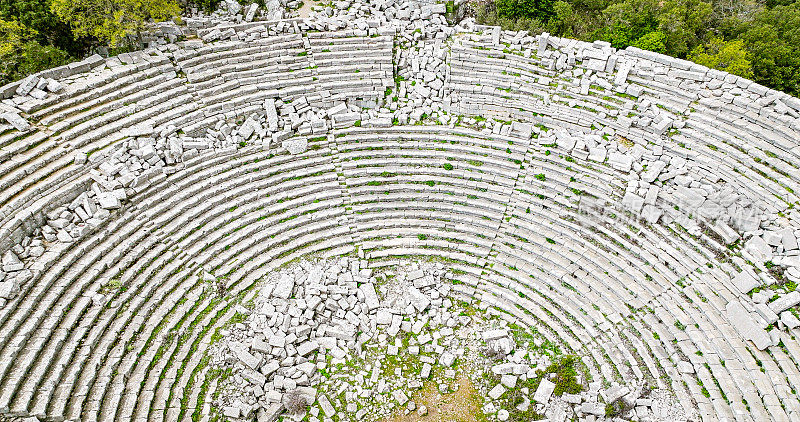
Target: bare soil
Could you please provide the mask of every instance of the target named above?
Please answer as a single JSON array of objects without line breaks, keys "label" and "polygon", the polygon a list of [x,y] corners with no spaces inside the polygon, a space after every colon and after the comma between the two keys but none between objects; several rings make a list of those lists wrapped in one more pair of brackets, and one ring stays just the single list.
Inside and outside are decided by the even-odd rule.
[{"label": "bare soil", "polygon": [[381,422],[479,422],[483,421],[481,407],[483,399],[467,377],[463,376],[457,380],[458,389],[454,392],[442,395],[438,392],[436,383],[432,382],[426,383],[423,388],[412,395],[411,400],[415,401],[418,409],[421,404],[427,407],[428,413],[424,416],[419,416],[416,410],[406,415],[402,414],[402,408],[398,410],[397,414]]}]

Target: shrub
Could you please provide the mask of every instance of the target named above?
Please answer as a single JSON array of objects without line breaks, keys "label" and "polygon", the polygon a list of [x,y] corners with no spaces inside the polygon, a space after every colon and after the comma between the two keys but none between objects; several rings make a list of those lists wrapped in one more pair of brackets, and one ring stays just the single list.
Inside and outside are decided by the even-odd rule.
[{"label": "shrub", "polygon": [[309,404],[306,398],[297,388],[288,392],[284,397],[284,405],[289,413],[294,414],[302,414],[306,412],[309,406]]},{"label": "shrub", "polygon": [[724,39],[714,37],[708,43],[696,47],[690,54],[688,59],[707,67],[720,70],[749,79],[753,78],[752,64],[748,58],[748,53],[742,40],[724,41]]},{"label": "shrub", "polygon": [[635,47],[645,50],[661,53],[665,53],[666,49],[666,36],[663,32],[659,31],[653,31],[644,35],[631,44]]},{"label": "shrub", "polygon": [[509,18],[513,19],[522,18],[534,18],[545,21],[554,15],[553,4],[553,0],[497,0],[494,4],[496,8],[498,16],[502,18]]},{"label": "shrub", "polygon": [[449,171],[454,169],[452,168],[454,168],[452,164],[448,163],[445,163],[443,166],[444,169]]}]

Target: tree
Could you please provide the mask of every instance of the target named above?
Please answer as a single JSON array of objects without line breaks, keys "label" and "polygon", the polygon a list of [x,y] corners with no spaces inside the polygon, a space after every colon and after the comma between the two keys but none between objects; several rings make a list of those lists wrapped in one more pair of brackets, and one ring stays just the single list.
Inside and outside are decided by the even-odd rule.
[{"label": "tree", "polygon": [[72,56],[83,56],[88,49],[89,45],[85,40],[76,40],[68,24],[59,20],[57,16],[50,11],[50,0],[2,0],[0,4],[0,19],[7,21],[15,21],[37,33],[33,37],[40,45],[51,45],[68,52]]},{"label": "tree", "polygon": [[642,36],[631,44],[635,47],[642,49],[660,53],[664,53],[666,50],[665,40],[666,42],[666,36],[663,32],[659,31],[652,31]]},{"label": "tree", "polygon": [[638,39],[651,32],[656,31],[658,26],[657,15],[659,6],[655,0],[625,0],[608,6],[602,13],[605,23],[589,38],[600,39],[610,42],[614,48],[624,48],[630,46]]},{"label": "tree", "polygon": [[747,59],[748,53],[744,46],[744,41],[740,40],[725,41],[720,38],[714,37],[707,44],[698,46],[689,54],[688,59],[702,65],[727,72],[733,74],[749,79],[753,79],[753,74],[751,62]]},{"label": "tree", "polygon": [[35,31],[15,21],[0,20],[0,85],[20,79],[32,73],[67,63],[71,60],[67,53],[55,47],[49,46],[43,46],[34,40],[37,35]]},{"label": "tree", "polygon": [[700,0],[666,0],[658,14],[659,28],[666,36],[665,43],[667,53],[676,57],[685,57],[687,53],[699,43],[700,37],[707,28],[709,19],[713,11],[711,4]]},{"label": "tree", "polygon": [[553,8],[555,15],[551,20],[549,26],[552,33],[562,37],[574,37],[576,20],[577,16],[574,11],[571,5],[565,1],[560,0],[554,3]]},{"label": "tree", "polygon": [[764,9],[760,11],[752,22],[744,23],[740,37],[743,41],[750,54],[749,58],[752,64],[753,78],[757,83],[800,97],[800,4],[795,3],[788,6],[777,6],[772,9]]},{"label": "tree", "polygon": [[139,39],[149,20],[163,21],[177,16],[180,12],[180,6],[173,0],[51,0],[51,9],[58,17],[72,26],[74,33],[80,36],[92,36],[104,42],[108,42],[111,47],[117,47],[124,40],[134,35]]},{"label": "tree", "polygon": [[544,22],[548,21],[553,15],[553,0],[498,0],[494,2],[499,18],[510,18],[514,19],[519,18],[534,18]]}]

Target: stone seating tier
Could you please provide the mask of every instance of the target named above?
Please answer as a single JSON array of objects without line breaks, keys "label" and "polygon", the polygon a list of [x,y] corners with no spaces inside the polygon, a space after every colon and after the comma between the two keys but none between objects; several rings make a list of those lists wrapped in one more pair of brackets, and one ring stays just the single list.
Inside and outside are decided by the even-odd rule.
[{"label": "stone seating tier", "polygon": [[[587,72],[587,46],[555,40],[540,53],[533,44],[517,50],[519,39],[503,32],[498,45],[488,34],[475,33],[452,41],[442,87],[446,101],[435,117],[456,116],[473,122],[437,124],[327,127],[323,135],[293,133],[264,143],[205,150],[127,192],[127,202],[71,243],[54,242],[33,266],[17,297],[0,310],[0,413],[60,420],[174,420],[202,417],[216,387],[203,356],[217,334],[235,314],[234,306],[255,296],[257,283],[270,272],[303,256],[354,254],[374,269],[405,258],[445,260],[454,273],[454,290],[463,298],[515,323],[527,326],[564,351],[581,355],[593,381],[636,380],[671,389],[689,414],[698,408],[702,419],[791,420],[799,416],[796,328],[776,331],[784,346],[758,350],[727,319],[726,304],[748,299],[733,283],[745,260],[719,260],[723,246],[706,232],[698,234],[642,219],[621,209],[600,213],[587,211],[587,204],[618,205],[629,191],[630,175],[605,158],[597,160],[577,155],[574,140],[588,138],[621,143],[651,163],[661,156],[691,158],[697,183],[724,184],[749,197],[768,198],[767,213],[787,212],[796,201],[798,124],[763,98],[770,93],[739,79],[634,49],[620,51],[615,65]],[[384,101],[403,90],[414,93],[418,74],[397,64],[393,36],[362,37],[351,31],[297,33],[298,21],[287,21],[278,34],[280,22],[233,25],[248,41],[182,42],[173,51],[151,50],[130,57],[131,64],[112,58],[82,75],[68,76],[62,93],[20,104],[35,130],[0,134],[0,233],[9,248],[44,222],[47,213],[73,200],[94,182],[89,171],[112,159],[120,143],[138,137],[204,136],[224,122],[263,113],[265,101],[278,99],[291,107],[328,109],[341,102]],[[664,209],[679,207],[683,200],[661,183],[653,202]],[[678,123],[668,134],[650,124],[661,117]],[[292,153],[281,141],[308,142],[304,151]],[[531,133],[520,137],[517,122],[527,122]],[[567,53],[580,55],[576,63],[565,66]],[[621,83],[609,82],[626,67]],[[201,39],[216,29],[198,29]]]}]

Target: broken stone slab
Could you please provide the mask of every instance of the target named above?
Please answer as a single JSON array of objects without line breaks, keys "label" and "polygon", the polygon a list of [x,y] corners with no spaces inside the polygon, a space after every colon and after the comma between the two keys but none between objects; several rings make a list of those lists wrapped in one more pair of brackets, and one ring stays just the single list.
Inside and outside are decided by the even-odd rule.
[{"label": "broken stone slab", "polygon": [[360,286],[359,289],[363,293],[365,298],[365,302],[370,312],[380,306],[380,302],[376,292],[374,284],[370,283],[365,283]]},{"label": "broken stone slab", "polygon": [[254,3],[252,3],[248,8],[245,15],[245,21],[248,22],[252,22],[258,9],[258,4]]},{"label": "broken stone slab", "polygon": [[336,411],[329,400],[325,394],[321,394],[318,399],[319,404],[326,416],[332,418],[336,415]]},{"label": "broken stone slab", "polygon": [[588,160],[602,163],[606,160],[607,150],[603,147],[589,147],[589,154],[587,158]]},{"label": "broken stone slab", "polygon": [[732,228],[722,221],[718,219],[713,227],[714,231],[721,237],[726,244],[731,244],[740,238],[739,234]]},{"label": "broken stone slab", "polygon": [[334,128],[343,128],[348,127],[354,125],[356,121],[360,120],[361,116],[360,113],[352,112],[347,113],[343,113],[337,114],[331,117]]},{"label": "broken stone slab", "polygon": [[726,312],[729,320],[736,331],[746,340],[752,341],[759,350],[765,350],[771,343],[771,339],[768,333],[762,328],[758,326],[752,317],[742,304],[738,301],[731,301],[726,306]]},{"label": "broken stone slab", "polygon": [[768,305],[764,303],[758,303],[754,305],[756,313],[765,321],[767,325],[771,325],[778,321],[779,317],[776,313],[772,311]]},{"label": "broken stone slab", "polygon": [[10,124],[17,130],[21,132],[30,129],[30,125],[27,120],[15,113],[9,112],[4,113],[0,114],[0,118],[4,119]]},{"label": "broken stone slab", "polygon": [[746,269],[737,275],[736,275],[732,281],[733,283],[739,291],[745,294],[749,292],[760,285],[760,281],[752,274]]},{"label": "broken stone slab", "polygon": [[516,137],[523,139],[530,139],[533,132],[533,128],[531,124],[514,121],[511,125],[510,135]]},{"label": "broken stone slab", "polygon": [[13,299],[16,295],[18,293],[19,289],[16,283],[16,278],[14,279],[7,279],[1,282],[0,283],[0,298],[8,300]]},{"label": "broken stone slab", "polygon": [[409,298],[412,304],[416,310],[422,312],[430,306],[431,301],[427,296],[417,289],[413,287],[409,287]]},{"label": "broken stone slab", "polygon": [[3,266],[3,271],[7,273],[17,271],[24,269],[24,265],[14,252],[9,250],[4,253],[2,260]]},{"label": "broken stone slab", "polygon": [[762,262],[771,261],[773,254],[772,247],[760,236],[754,236],[745,243],[745,250],[749,252],[755,258]]},{"label": "broken stone slab", "polygon": [[456,356],[455,355],[451,353],[446,351],[446,352],[442,353],[439,360],[440,364],[445,367],[452,367],[455,362],[456,358]]},{"label": "broken stone slab", "polygon": [[416,270],[408,273],[407,276],[408,280],[413,281],[420,278],[424,277],[424,272],[421,270]]},{"label": "broken stone slab", "polygon": [[271,296],[283,299],[289,299],[291,296],[294,289],[295,284],[295,280],[293,276],[289,275],[282,275],[275,287]]},{"label": "broken stone slab", "polygon": [[[506,392],[506,388],[501,384],[497,384],[496,386],[489,391],[488,395],[491,399],[496,400],[500,398]],[[542,380],[543,383],[546,380]]]},{"label": "broken stone slab", "polygon": [[305,152],[308,146],[308,140],[304,138],[298,138],[296,139],[286,140],[282,142],[283,148],[287,149],[290,153],[294,155],[299,154]]},{"label": "broken stone slab", "polygon": [[505,338],[509,335],[507,329],[495,329],[491,330],[482,331],[481,335],[484,341],[497,340],[495,339]]},{"label": "broken stone slab", "polygon": [[140,137],[149,136],[153,135],[154,131],[153,125],[149,123],[142,123],[123,129],[122,134],[123,137]]},{"label": "broken stone slab", "polygon": [[252,369],[246,370],[242,372],[243,377],[249,381],[253,385],[259,386],[263,386],[267,381],[267,377],[262,374]]},{"label": "broken stone slab", "polygon": [[392,394],[393,398],[397,401],[400,406],[404,405],[408,402],[409,398],[407,396],[403,391],[399,390],[396,390],[392,392]]},{"label": "broken stone slab", "polygon": [[347,107],[346,103],[342,102],[330,108],[326,111],[327,116],[331,117],[345,112],[347,111]]},{"label": "broken stone slab", "polygon": [[282,403],[273,403],[265,408],[260,408],[257,412],[257,422],[273,422],[277,421],[280,416],[283,412],[284,406]]},{"label": "broken stone slab", "polygon": [[107,210],[111,210],[120,208],[121,206],[120,200],[111,192],[102,192],[96,196],[97,201],[100,207]]},{"label": "broken stone slab", "polygon": [[603,397],[606,403],[611,403],[622,397],[626,395],[630,392],[630,389],[626,386],[613,385],[602,392]]},{"label": "broken stone slab", "polygon": [[626,173],[630,171],[633,163],[633,157],[627,154],[620,153],[616,152],[612,152],[608,154],[608,161],[610,166],[615,169]]},{"label": "broken stone slab", "polygon": [[785,311],[780,314],[781,319],[780,319],[783,324],[790,329],[797,328],[800,324],[800,320],[796,317],[789,311]]},{"label": "broken stone slab", "polygon": [[27,77],[21,82],[16,91],[16,94],[23,96],[27,95],[34,89],[35,89],[39,82],[40,78],[36,75],[32,75]]},{"label": "broken stone slab", "polygon": [[642,180],[648,183],[653,183],[658,177],[667,165],[664,161],[655,161],[649,164],[648,165],[647,169],[642,172],[641,175]]},{"label": "broken stone slab", "polygon": [[774,313],[778,314],[796,305],[800,304],[800,292],[793,291],[789,293],[780,297],[776,300],[770,303],[769,302],[769,307]]},{"label": "broken stone slab", "polygon": [[534,401],[544,404],[548,403],[555,389],[555,384],[547,379],[542,379],[534,395]]},{"label": "broken stone slab", "polygon": [[312,340],[299,344],[296,348],[297,354],[300,356],[306,356],[315,350],[319,349],[319,343],[313,340]]},{"label": "broken stone slab", "polygon": [[662,135],[666,133],[668,129],[672,126],[674,122],[672,119],[662,116],[660,119],[652,124],[652,128],[657,135]]},{"label": "broken stone slab", "polygon": [[262,366],[260,370],[260,371],[264,376],[268,377],[275,372],[280,368],[280,364],[276,361],[270,361]]},{"label": "broken stone slab", "polygon": [[263,359],[260,359],[255,356],[251,354],[243,347],[239,344],[231,344],[231,350],[237,357],[242,363],[253,370],[258,370],[262,363],[263,363]]},{"label": "broken stone slab", "polygon": [[641,213],[641,217],[650,224],[656,224],[660,218],[663,214],[663,211],[659,208],[653,205],[648,204],[644,206]]},{"label": "broken stone slab", "polygon": [[629,191],[626,192],[621,201],[621,204],[627,209],[635,213],[635,214],[639,214],[644,204],[645,200],[641,197]]},{"label": "broken stone slab", "polygon": [[279,129],[279,122],[277,110],[275,104],[276,100],[269,98],[264,101],[264,106],[266,113],[266,120],[270,131],[274,132]]}]

